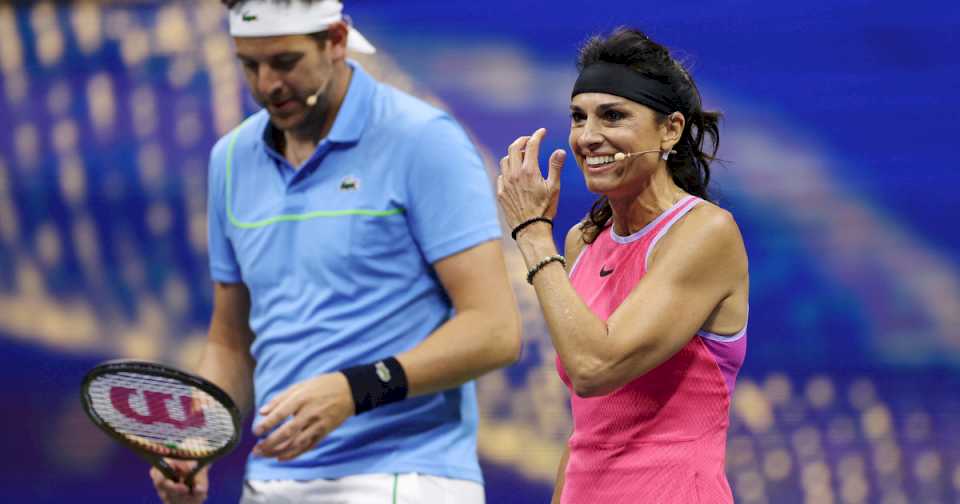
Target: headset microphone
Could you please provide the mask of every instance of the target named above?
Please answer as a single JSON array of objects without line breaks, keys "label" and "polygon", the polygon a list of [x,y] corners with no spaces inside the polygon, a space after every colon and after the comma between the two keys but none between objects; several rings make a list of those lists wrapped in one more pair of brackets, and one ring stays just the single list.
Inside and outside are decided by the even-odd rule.
[{"label": "headset microphone", "polygon": [[674,150],[666,151],[662,151],[659,149],[653,149],[649,150],[629,153],[617,152],[614,156],[614,161],[621,161],[628,158],[633,156],[656,152],[658,153],[663,152],[662,159],[666,160],[669,154],[674,154],[677,152]]},{"label": "headset microphone", "polygon": [[305,100],[306,105],[310,107],[315,107],[318,102],[319,97],[322,91],[323,90],[317,90],[316,92],[308,96]]}]

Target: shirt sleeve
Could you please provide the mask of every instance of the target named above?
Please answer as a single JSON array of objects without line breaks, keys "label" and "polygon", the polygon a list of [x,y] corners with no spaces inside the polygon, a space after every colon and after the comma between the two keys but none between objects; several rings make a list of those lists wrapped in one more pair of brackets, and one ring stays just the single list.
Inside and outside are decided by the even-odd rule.
[{"label": "shirt sleeve", "polygon": [[484,242],[500,238],[501,232],[491,182],[478,152],[461,127],[450,116],[444,115],[429,121],[414,139],[413,158],[407,181],[407,210],[413,235],[426,259],[431,264]]},{"label": "shirt sleeve", "polygon": [[217,282],[230,283],[242,282],[241,271],[235,255],[232,243],[227,234],[225,190],[225,145],[221,141],[211,152],[208,175],[207,219],[208,225],[207,229],[209,262],[212,279]]}]

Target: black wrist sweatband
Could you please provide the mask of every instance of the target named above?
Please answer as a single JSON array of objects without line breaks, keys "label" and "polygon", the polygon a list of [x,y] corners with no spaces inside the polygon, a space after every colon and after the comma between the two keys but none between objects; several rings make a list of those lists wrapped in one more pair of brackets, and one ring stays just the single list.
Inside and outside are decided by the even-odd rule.
[{"label": "black wrist sweatband", "polygon": [[354,401],[356,414],[362,413],[380,406],[403,400],[408,396],[408,383],[404,370],[396,358],[390,357],[375,363],[357,366],[341,370],[340,372],[345,375],[349,384]]}]

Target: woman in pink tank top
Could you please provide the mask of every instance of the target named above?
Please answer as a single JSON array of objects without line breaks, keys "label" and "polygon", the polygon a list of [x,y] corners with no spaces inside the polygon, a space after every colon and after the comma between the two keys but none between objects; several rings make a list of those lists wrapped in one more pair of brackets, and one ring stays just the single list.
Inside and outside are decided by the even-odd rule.
[{"label": "woman in pink tank top", "polygon": [[567,233],[564,256],[558,255],[550,227],[558,205],[560,173],[567,153],[559,149],[550,156],[547,179],[542,178],[537,156],[545,129],[517,139],[501,162],[497,196],[529,269],[528,281],[535,287],[556,351],[559,376],[570,387],[574,428],[558,473],[553,502],[582,504],[647,503],[724,503],[734,501],[723,469],[730,402],[737,373],[745,356],[748,303],[748,260],[739,230],[730,213],[709,202],[707,187],[719,139],[718,113],[703,110],[699,93],[688,72],[664,48],[637,30],[621,29],[606,37],[594,37],[581,49],[571,103],[570,148],[590,191],[601,195],[585,219]]}]

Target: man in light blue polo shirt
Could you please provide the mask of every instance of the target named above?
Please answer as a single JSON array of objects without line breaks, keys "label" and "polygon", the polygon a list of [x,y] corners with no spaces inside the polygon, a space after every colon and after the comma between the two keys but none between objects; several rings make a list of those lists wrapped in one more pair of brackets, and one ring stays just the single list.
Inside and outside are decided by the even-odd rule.
[{"label": "man in light blue polo shirt", "polygon": [[[264,107],[217,143],[210,158],[208,211],[210,264],[214,283],[214,314],[199,373],[227,390],[244,412],[256,407],[253,433],[260,438],[248,461],[243,502],[483,502],[482,480],[476,456],[477,409],[473,378],[514,361],[520,352],[519,320],[499,244],[500,230],[490,185],[478,154],[461,128],[445,113],[372,78],[357,64],[346,58],[347,48],[371,53],[374,47],[342,20],[340,3],[334,0],[250,0],[230,3],[230,29],[251,90]],[[199,474],[192,496],[182,483],[166,480],[154,469],[152,478],[164,502],[201,502],[207,494],[206,472]]]}]

